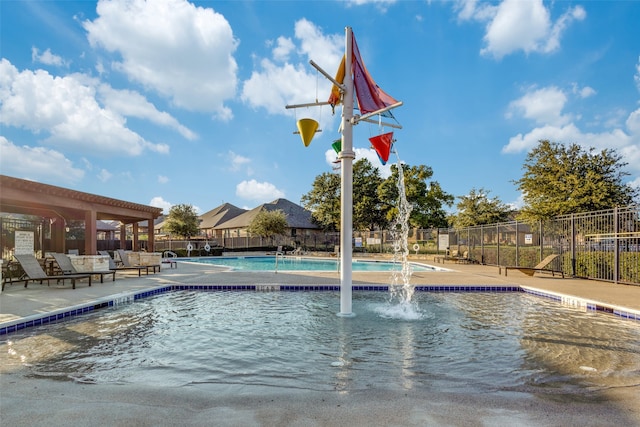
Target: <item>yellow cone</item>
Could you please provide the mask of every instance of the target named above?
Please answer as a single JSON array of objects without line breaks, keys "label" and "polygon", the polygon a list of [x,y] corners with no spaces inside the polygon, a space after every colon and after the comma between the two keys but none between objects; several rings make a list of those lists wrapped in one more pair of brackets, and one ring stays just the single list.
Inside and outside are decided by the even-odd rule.
[{"label": "yellow cone", "polygon": [[300,133],[303,142],[305,146],[308,146],[313,138],[317,129],[319,125],[317,121],[309,118],[304,118],[297,121],[297,127]]}]

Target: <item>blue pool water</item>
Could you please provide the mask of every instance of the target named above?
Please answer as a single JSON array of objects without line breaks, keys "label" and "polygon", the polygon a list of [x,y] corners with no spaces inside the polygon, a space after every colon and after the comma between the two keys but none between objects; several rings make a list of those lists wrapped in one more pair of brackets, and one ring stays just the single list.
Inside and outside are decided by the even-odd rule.
[{"label": "blue pool water", "polygon": [[[219,266],[228,267],[234,270],[251,271],[272,271],[276,270],[276,257],[272,256],[248,256],[246,257],[215,257],[197,258],[189,259],[190,262],[195,262],[209,264]],[[338,271],[339,265],[339,261],[330,259],[319,259],[296,257],[278,257],[277,262],[277,271]],[[402,267],[400,263],[396,263],[385,261],[372,261],[354,260],[352,264],[353,271],[368,272],[377,272],[400,271]],[[421,272],[428,271],[435,271],[436,267],[415,263],[411,263],[412,270]]]},{"label": "blue pool water", "polygon": [[483,393],[495,391],[580,394],[585,390],[598,390],[635,385],[640,367],[640,332],[636,323],[565,307],[554,302],[521,293],[418,293],[415,297],[419,314],[411,320],[389,316],[394,311],[385,292],[359,292],[354,294],[355,318],[335,316],[336,292],[216,292],[176,291],[66,321],[19,331],[0,344],[0,362],[3,366],[22,365],[35,377],[68,380],[84,383],[137,384],[175,387],[202,384],[280,389],[354,392],[373,389],[398,391]]}]

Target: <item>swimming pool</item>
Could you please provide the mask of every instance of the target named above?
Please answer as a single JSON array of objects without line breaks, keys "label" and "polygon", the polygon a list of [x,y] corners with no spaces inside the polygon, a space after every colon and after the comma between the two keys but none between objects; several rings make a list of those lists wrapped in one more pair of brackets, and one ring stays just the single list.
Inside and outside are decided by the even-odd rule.
[{"label": "swimming pool", "polygon": [[[277,265],[275,256],[247,256],[245,257],[212,257],[192,258],[187,261],[214,265],[242,271],[275,271],[277,267],[277,271],[338,271],[339,265],[339,261],[330,259],[320,259],[288,256],[282,257],[277,257]],[[353,271],[364,272],[373,272],[400,271],[402,267],[401,263],[395,263],[387,261],[361,260],[353,260],[352,265]],[[413,271],[435,271],[439,269],[432,266],[412,262],[410,264]]]},{"label": "swimming pool", "polygon": [[176,291],[66,321],[20,331],[5,338],[1,346],[0,362],[5,368],[20,365],[27,368],[33,377],[102,384],[139,384],[148,386],[169,387],[203,384],[297,390],[355,392],[374,390],[465,393],[510,392],[576,395],[613,387],[626,387],[636,383],[640,365],[640,331],[637,324],[598,314],[583,312],[524,293],[416,293],[415,298],[420,315],[410,320],[395,317],[386,292],[359,292],[354,294],[355,318],[342,318],[334,314],[335,292],[224,292]]}]

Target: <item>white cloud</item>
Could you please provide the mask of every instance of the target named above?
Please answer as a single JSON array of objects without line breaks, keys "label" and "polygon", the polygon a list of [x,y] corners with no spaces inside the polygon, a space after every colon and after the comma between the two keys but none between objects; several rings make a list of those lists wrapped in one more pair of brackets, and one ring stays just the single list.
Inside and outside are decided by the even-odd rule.
[{"label": "white cloud", "polygon": [[470,0],[457,2],[454,7],[458,12],[458,19],[462,21],[474,20],[487,23],[486,30],[484,37],[485,47],[481,50],[481,54],[491,56],[498,59],[517,51],[521,50],[528,54],[532,52],[549,53],[557,51],[560,47],[560,39],[562,34],[573,21],[585,20],[586,12],[581,6],[570,8],[553,23],[549,11],[545,6],[542,0],[504,0],[497,6],[493,6],[486,3]]},{"label": "white cloud", "polygon": [[158,175],[157,179],[159,184],[165,184],[169,182],[169,178],[165,176],[161,175]]},{"label": "white cloud", "polygon": [[490,20],[496,15],[497,7],[489,3],[483,2],[479,4],[478,0],[460,0],[454,3],[454,10],[458,10],[458,19],[461,21],[473,20],[482,22]]},{"label": "white cloud", "polygon": [[321,101],[328,99],[331,88],[331,83],[323,77],[318,78],[316,71],[309,65],[309,60],[313,59],[317,64],[330,74],[334,74],[344,53],[344,35],[324,35],[322,30],[306,19],[301,19],[295,23],[295,41],[287,40],[298,44],[295,50],[293,45],[286,48],[289,54],[296,53],[296,58],[292,59],[287,54],[285,63],[283,51],[274,48],[272,59],[264,58],[259,63],[259,69],[254,71],[249,79],[244,82],[241,97],[244,102],[254,108],[263,108],[271,114],[294,114],[283,107],[289,104],[299,104],[312,102],[317,98]]},{"label": "white cloud", "polygon": [[228,154],[229,163],[231,164],[230,169],[232,171],[236,171],[240,170],[243,166],[247,165],[252,161],[248,158],[240,155],[233,152],[234,151],[229,151]]},{"label": "white cloud", "polygon": [[126,119],[115,111],[101,106],[96,99],[98,82],[84,75],[74,74],[63,77],[56,77],[43,70],[29,71],[20,71],[4,58],[0,62],[0,124],[27,129],[35,133],[45,132],[50,135],[42,141],[48,144],[82,153],[136,156],[147,150],[165,153],[169,151],[167,144],[155,144],[147,141],[140,135],[126,127]]},{"label": "white cloud", "polygon": [[72,184],[78,183],[83,179],[85,172],[81,169],[74,167],[72,161],[68,159],[61,153],[57,151],[41,147],[18,146],[7,140],[4,136],[0,136],[0,169],[3,174],[38,181]]},{"label": "white cloud", "polygon": [[105,84],[98,85],[98,93],[104,104],[105,108],[123,116],[141,118],[165,127],[171,128],[177,131],[186,139],[193,140],[198,136],[192,131],[179,123],[177,119],[165,112],[158,111],[155,106],[139,93],[129,90],[117,90]]},{"label": "white cloud", "polygon": [[[372,165],[378,169],[382,178],[385,179],[391,176],[391,165],[393,162],[391,156],[385,166],[381,162],[375,150],[363,148],[353,148],[356,155],[355,162],[365,157]],[[328,165],[332,167],[336,173],[340,173],[341,163],[337,161],[338,157],[337,153],[332,149],[325,151],[325,159]]]},{"label": "white cloud", "polygon": [[397,2],[397,0],[347,0],[347,5],[352,5],[359,6],[371,4],[377,6],[375,7],[384,13],[389,7]]},{"label": "white cloud", "polygon": [[529,92],[519,99],[511,102],[508,109],[507,118],[522,112],[523,117],[531,119],[540,124],[547,124],[562,125],[568,123],[572,118],[561,113],[567,101],[567,98],[563,91],[553,86],[540,89],[536,89]]},{"label": "white cloud", "polygon": [[169,202],[164,200],[161,196],[155,196],[157,197],[153,197],[149,203],[149,205],[155,207],[164,209],[163,210],[163,214],[168,214],[173,204]]},{"label": "white cloud", "polygon": [[295,50],[295,46],[291,39],[281,36],[277,38],[276,46],[273,50],[273,58],[277,61],[283,61],[281,62],[287,61],[291,52]]},{"label": "white cloud", "polygon": [[580,88],[575,82],[572,86],[572,92],[582,98],[587,98],[591,96],[594,96],[597,92],[592,88],[588,86],[587,86]]},{"label": "white cloud", "polygon": [[638,91],[640,91],[640,57],[638,58],[638,62],[636,65],[636,72],[634,76],[634,80],[636,84]]},{"label": "white cloud", "polygon": [[68,64],[59,56],[52,53],[50,49],[46,49],[41,55],[36,47],[32,47],[32,61],[42,63],[47,65],[64,66],[68,66]]},{"label": "white cloud", "polygon": [[83,23],[92,46],[101,46],[109,52],[115,53],[122,60],[112,62],[112,68],[122,72],[130,79],[171,99],[176,106],[194,111],[212,112],[219,120],[230,120],[233,116],[231,111],[224,102],[234,98],[237,85],[237,64],[233,56],[238,44],[227,20],[220,14],[209,8],[198,7],[184,0],[145,1],[133,0],[116,2],[100,0],[97,6],[97,19]]},{"label": "white cloud", "polygon": [[502,153],[515,153],[529,150],[537,145],[540,140],[550,140],[555,142],[567,144],[576,143],[586,148],[607,149],[614,149],[621,155],[624,162],[628,163],[627,169],[633,176],[640,174],[640,108],[628,115],[624,128],[616,127],[609,127],[597,132],[586,132],[582,130],[572,122],[568,123],[562,123],[552,118],[549,123],[542,123],[541,117],[534,114],[526,115],[528,110],[523,110],[525,116],[534,120],[539,125],[526,133],[521,133],[510,138],[508,144],[502,148]]},{"label": "white cloud", "polygon": [[110,180],[112,176],[112,174],[108,171],[105,169],[101,169],[101,170],[97,176],[100,181],[102,182],[106,182]]},{"label": "white cloud", "polygon": [[263,203],[275,200],[276,199],[285,197],[285,193],[269,182],[258,182],[254,179],[240,182],[236,187],[236,195],[241,198]]}]

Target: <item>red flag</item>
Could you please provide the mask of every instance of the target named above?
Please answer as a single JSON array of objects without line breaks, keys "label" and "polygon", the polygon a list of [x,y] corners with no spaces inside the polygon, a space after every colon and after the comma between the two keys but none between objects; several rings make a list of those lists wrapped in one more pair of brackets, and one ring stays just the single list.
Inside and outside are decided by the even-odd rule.
[{"label": "red flag", "polygon": [[393,143],[393,132],[383,134],[379,135],[369,138],[383,165],[385,165],[389,158],[390,153]]},{"label": "red flag", "polygon": [[[364,114],[372,112],[386,107],[398,102],[386,93],[377,85],[368,72],[363,62],[354,36],[352,36],[352,70],[354,82],[354,89],[360,112]],[[331,93],[328,102],[333,106],[338,105],[341,101],[341,95],[337,86],[333,85]],[[336,74],[336,81],[342,83],[345,77],[345,57],[343,56],[341,63]],[[392,116],[389,111],[387,112],[382,115]]]},{"label": "red flag", "polygon": [[368,72],[363,62],[354,35],[352,38],[353,62],[354,85],[359,108],[360,112],[364,114],[375,111],[396,103],[397,101],[387,94],[377,85]]}]

